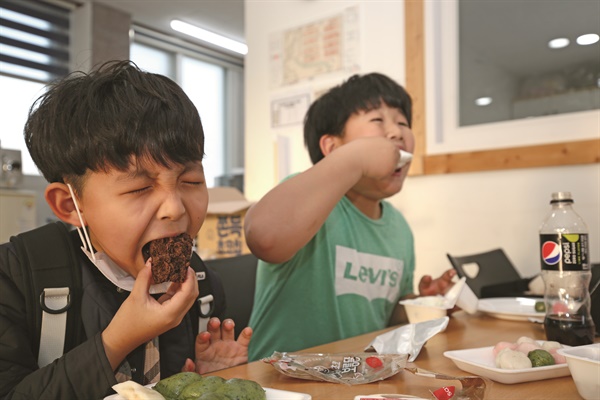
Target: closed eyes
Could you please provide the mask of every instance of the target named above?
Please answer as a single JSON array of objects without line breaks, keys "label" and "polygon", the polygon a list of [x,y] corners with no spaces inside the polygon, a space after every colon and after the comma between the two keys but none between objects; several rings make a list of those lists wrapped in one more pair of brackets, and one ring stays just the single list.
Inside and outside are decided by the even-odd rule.
[{"label": "closed eyes", "polygon": [[[144,187],[126,192],[126,194],[139,194],[147,191],[151,189],[153,187],[151,186],[147,186],[145,187]],[[196,187],[200,186],[204,184],[204,181],[183,181],[182,183],[189,186]]]},{"label": "closed eyes", "polygon": [[141,193],[150,189],[152,187],[148,186],[142,188],[133,190],[128,192],[125,193],[127,194],[136,194]]},{"label": "closed eyes", "polygon": [[187,181],[183,182],[183,183],[194,186],[199,186],[205,183],[203,182],[205,181]]}]

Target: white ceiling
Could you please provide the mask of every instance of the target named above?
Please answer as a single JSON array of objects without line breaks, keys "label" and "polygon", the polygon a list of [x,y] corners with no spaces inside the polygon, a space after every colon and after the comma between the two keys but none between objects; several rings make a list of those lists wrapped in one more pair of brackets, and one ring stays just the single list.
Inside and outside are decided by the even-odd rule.
[{"label": "white ceiling", "polygon": [[[571,46],[560,51],[552,51],[546,47],[547,40],[565,35],[573,41],[578,34],[591,32],[600,33],[600,0],[576,0],[564,1],[542,0],[524,0],[516,1],[480,0],[467,3],[469,7],[461,11],[469,14],[467,18],[461,18],[461,31],[466,34],[462,45],[470,48],[481,60],[495,65],[517,76],[524,76],[532,73],[559,69],[588,60],[592,49],[580,46]],[[232,39],[245,43],[244,20],[244,0],[70,0],[82,2],[96,1],[130,13],[134,22],[188,40],[195,40],[172,30],[169,25],[170,21],[176,18],[199,26]],[[472,21],[468,25],[464,21]]]},{"label": "white ceiling", "polygon": [[226,37],[245,43],[244,24],[244,0],[83,0],[87,2],[91,1],[105,4],[113,8],[127,12],[131,15],[134,22],[154,29],[190,40],[188,36],[173,31],[170,27],[170,21],[175,18],[198,26]]}]

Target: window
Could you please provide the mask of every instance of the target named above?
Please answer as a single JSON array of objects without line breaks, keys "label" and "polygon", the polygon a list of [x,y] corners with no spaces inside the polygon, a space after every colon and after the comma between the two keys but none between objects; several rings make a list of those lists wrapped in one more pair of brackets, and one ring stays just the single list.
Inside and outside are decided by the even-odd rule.
[{"label": "window", "polygon": [[170,77],[180,85],[198,109],[205,133],[205,155],[204,163],[207,185],[211,187],[227,184],[227,177],[237,174],[243,169],[244,162],[243,153],[243,103],[239,101],[243,96],[243,70],[242,59],[222,54],[139,27],[134,27],[134,40],[131,45],[130,58],[142,69]]},{"label": "window", "polygon": [[39,175],[37,168],[30,156],[26,146],[23,134],[23,130],[28,114],[29,109],[33,103],[44,91],[44,84],[40,83],[6,76],[0,75],[0,88],[2,88],[0,96],[0,104],[2,127],[0,130],[0,144],[2,148],[18,150],[21,150],[22,172],[28,175]]},{"label": "window", "polygon": [[598,80],[600,68],[600,51],[598,42],[581,41],[587,37],[597,37],[600,32],[600,3],[592,1],[580,1],[576,3],[549,1],[544,2],[528,1],[512,2],[459,0],[458,5],[458,54],[459,76],[458,98],[460,115],[459,125],[464,126],[600,109],[600,89]]},{"label": "window", "polygon": [[134,42],[131,46],[130,51],[130,58],[141,68],[148,71],[164,75],[174,80],[176,79],[175,74],[175,53],[162,50],[142,44]]},{"label": "window", "polygon": [[69,53],[69,10],[46,3],[24,0],[18,1],[0,0],[0,89],[0,106],[2,121],[2,129],[0,129],[0,145],[5,148],[21,150],[23,174],[40,175],[28,153],[22,134],[29,108],[38,97],[43,94],[45,84],[53,80],[64,76],[68,73]]},{"label": "window", "polygon": [[24,0],[19,2],[4,0],[0,2],[0,71],[5,74],[32,80],[47,82],[68,74],[69,54],[68,50],[69,42],[69,14],[68,10],[45,3]]},{"label": "window", "polygon": [[181,59],[181,85],[197,108],[200,114],[205,135],[205,157],[203,163],[208,186],[216,186],[215,178],[224,175],[225,170],[224,145],[224,138],[225,134],[224,125],[225,120],[224,105],[224,68],[185,56]]},{"label": "window", "polygon": [[[522,89],[492,71],[498,71],[502,68],[490,68],[483,74],[483,68],[490,59],[497,57],[502,46],[514,52],[517,46],[484,43],[482,55],[476,55],[472,44],[463,50],[463,65],[461,65],[460,35],[461,29],[466,33],[471,31],[464,26],[471,26],[460,15],[461,4],[471,7],[483,5],[501,25],[506,26],[506,19],[501,17],[497,7],[508,6],[507,13],[524,19],[525,12],[516,12],[516,7],[510,7],[510,2],[474,2],[454,0],[440,2],[424,2],[425,18],[425,58],[430,61],[426,64],[427,133],[427,154],[435,155],[514,148],[590,140],[598,137],[598,119],[599,89],[592,87],[582,91],[590,95],[590,101],[578,111],[570,107],[567,112],[544,111],[537,106],[554,96],[525,102],[507,93],[513,89],[516,97]],[[541,31],[548,39],[552,38],[550,29],[561,28],[556,23],[538,27],[533,22],[540,23],[542,14],[555,15],[551,7],[561,2],[519,2],[520,6],[533,7],[533,21],[525,26],[532,34],[522,38],[522,42],[535,39]],[[538,65],[539,60],[527,59],[533,52],[525,50],[510,56],[505,56],[503,62],[508,63],[508,58],[528,67]],[[477,106],[474,102],[479,96],[497,98],[486,106]],[[587,32],[589,24],[570,19],[567,24]],[[589,47],[579,46],[581,51],[591,51],[597,59],[599,43],[594,43]],[[463,70],[466,57],[470,57],[478,69]],[[468,117],[459,108],[467,103],[474,113]],[[482,26],[489,30],[489,23],[481,25],[483,18],[474,19],[472,26]],[[562,57],[561,62],[574,61],[573,67],[583,64],[570,57]],[[495,94],[484,92],[493,84],[496,89]],[[548,41],[537,38],[538,46],[546,46]],[[525,105],[535,103],[535,107],[524,113]],[[586,8],[572,7],[573,11],[586,13]],[[501,108],[505,111],[492,117],[490,113]],[[500,120],[499,114],[512,115],[510,119]],[[587,14],[593,15],[592,20],[598,21],[597,14],[587,10]],[[549,74],[556,68],[546,62]],[[523,75],[523,79],[533,82],[528,75]],[[585,80],[594,84],[596,78]],[[467,86],[461,88],[461,82],[467,82]],[[565,73],[572,70],[565,67]],[[587,60],[587,55],[580,60]],[[509,24],[512,30],[517,29]],[[513,82],[521,82],[515,78]],[[501,102],[500,97],[507,101]]]}]

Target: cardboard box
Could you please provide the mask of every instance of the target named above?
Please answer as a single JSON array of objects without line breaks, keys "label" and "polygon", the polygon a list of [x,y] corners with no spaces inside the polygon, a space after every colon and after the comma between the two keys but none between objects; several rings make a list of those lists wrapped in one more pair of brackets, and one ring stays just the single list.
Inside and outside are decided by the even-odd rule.
[{"label": "cardboard box", "polygon": [[209,201],[207,215],[197,237],[197,251],[201,258],[206,259],[232,257],[251,253],[246,244],[243,226],[245,216],[247,211],[251,204],[238,189],[231,187],[217,187],[208,189],[209,195]]}]

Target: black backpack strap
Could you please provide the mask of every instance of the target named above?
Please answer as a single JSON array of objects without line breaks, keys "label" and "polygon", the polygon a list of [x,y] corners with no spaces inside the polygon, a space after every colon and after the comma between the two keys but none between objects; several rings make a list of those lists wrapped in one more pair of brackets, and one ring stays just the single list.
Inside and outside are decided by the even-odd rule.
[{"label": "black backpack strap", "polygon": [[[198,255],[194,252],[190,263],[196,274],[198,280],[199,290],[199,295],[196,304],[195,311],[199,317],[194,323],[194,326],[197,322],[199,326],[204,331],[203,324],[205,325],[210,317],[216,317],[220,318],[224,313],[226,306],[225,294],[222,282],[219,276],[205,265]],[[207,296],[212,296],[212,300],[206,301],[210,298]],[[197,333],[199,329],[195,329]]]},{"label": "black backpack strap", "polygon": [[[80,265],[71,236],[65,224],[61,222],[54,222],[10,238],[14,246],[21,263],[24,276],[26,311],[29,317],[28,326],[31,336],[33,352],[39,354],[38,364],[42,367],[54,360],[49,358],[58,357],[79,344],[82,335],[80,302],[82,290]],[[44,323],[44,343],[40,343],[42,336],[42,327]],[[68,292],[66,299],[61,296]],[[46,331],[51,333],[46,337]],[[40,348],[44,349],[41,355]]]}]

